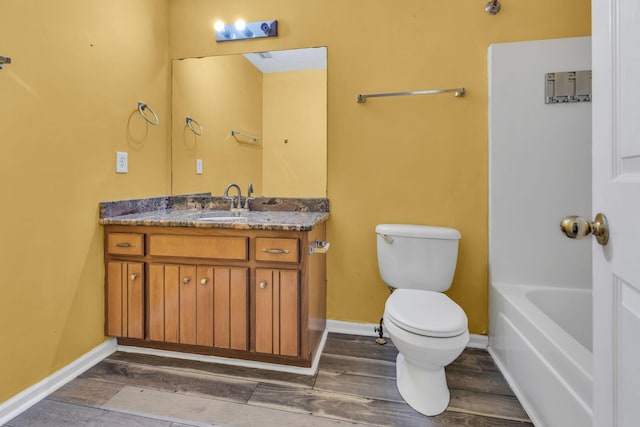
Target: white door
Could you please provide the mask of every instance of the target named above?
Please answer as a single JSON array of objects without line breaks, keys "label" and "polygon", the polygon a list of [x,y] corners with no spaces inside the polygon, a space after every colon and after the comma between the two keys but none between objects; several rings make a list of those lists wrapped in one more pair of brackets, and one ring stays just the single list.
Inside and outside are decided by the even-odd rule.
[{"label": "white door", "polygon": [[594,333],[594,427],[640,427],[640,105],[640,2],[636,0],[592,0],[593,48],[593,213],[602,212],[608,217],[611,232],[609,243],[603,247],[594,242],[593,251]]}]

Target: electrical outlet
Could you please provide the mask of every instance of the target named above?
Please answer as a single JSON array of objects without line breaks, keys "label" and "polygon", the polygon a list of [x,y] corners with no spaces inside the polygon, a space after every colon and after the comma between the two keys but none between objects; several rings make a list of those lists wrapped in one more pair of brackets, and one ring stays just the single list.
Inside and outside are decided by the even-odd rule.
[{"label": "electrical outlet", "polygon": [[128,153],[126,152],[117,152],[116,155],[116,173],[128,173]]},{"label": "electrical outlet", "polygon": [[201,159],[197,159],[196,162],[196,174],[203,174],[203,160]]}]

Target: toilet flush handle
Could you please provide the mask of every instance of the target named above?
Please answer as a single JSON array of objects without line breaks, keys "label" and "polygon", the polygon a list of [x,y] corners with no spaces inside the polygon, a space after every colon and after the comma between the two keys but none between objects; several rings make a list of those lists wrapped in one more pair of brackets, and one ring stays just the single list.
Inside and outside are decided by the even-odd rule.
[{"label": "toilet flush handle", "polygon": [[393,238],[390,236],[384,234],[380,234],[380,235],[388,244],[392,244],[393,242]]}]

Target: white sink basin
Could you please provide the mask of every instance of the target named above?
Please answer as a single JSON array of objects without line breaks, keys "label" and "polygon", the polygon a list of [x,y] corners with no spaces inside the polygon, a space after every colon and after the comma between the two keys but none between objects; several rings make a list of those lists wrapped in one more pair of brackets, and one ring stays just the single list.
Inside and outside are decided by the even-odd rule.
[{"label": "white sink basin", "polygon": [[214,216],[210,217],[203,217],[198,219],[198,221],[246,221],[247,219],[246,217],[236,216]]},{"label": "white sink basin", "polygon": [[199,218],[198,221],[246,221],[246,217],[205,217],[203,218]]}]

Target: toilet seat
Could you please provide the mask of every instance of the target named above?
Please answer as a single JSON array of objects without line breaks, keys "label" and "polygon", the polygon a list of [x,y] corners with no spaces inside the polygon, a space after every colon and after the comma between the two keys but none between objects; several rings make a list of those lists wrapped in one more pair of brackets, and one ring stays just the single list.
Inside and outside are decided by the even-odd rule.
[{"label": "toilet seat", "polygon": [[463,309],[444,294],[438,292],[410,289],[397,289],[387,300],[385,309],[388,319],[398,327],[412,333],[428,337],[442,338],[453,337],[460,335],[467,331],[468,321]]}]

